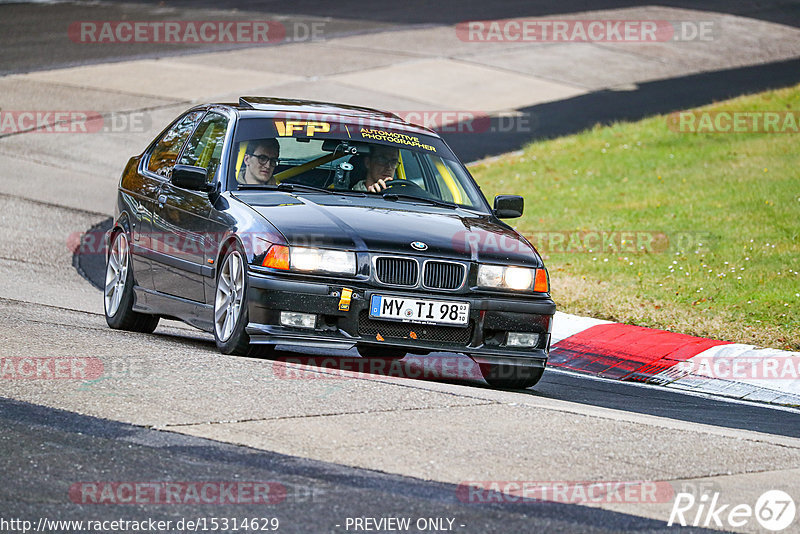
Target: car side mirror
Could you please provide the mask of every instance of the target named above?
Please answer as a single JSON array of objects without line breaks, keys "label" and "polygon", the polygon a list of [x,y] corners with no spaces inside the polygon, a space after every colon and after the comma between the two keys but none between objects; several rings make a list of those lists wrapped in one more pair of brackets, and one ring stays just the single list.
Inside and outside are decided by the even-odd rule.
[{"label": "car side mirror", "polygon": [[197,191],[211,191],[214,187],[208,181],[208,172],[205,168],[188,165],[178,164],[173,167],[171,180],[177,186],[186,189]]},{"label": "car side mirror", "polygon": [[503,219],[506,218],[517,218],[522,215],[524,206],[524,199],[522,196],[512,195],[497,195],[494,200],[494,207],[493,211],[496,217]]}]

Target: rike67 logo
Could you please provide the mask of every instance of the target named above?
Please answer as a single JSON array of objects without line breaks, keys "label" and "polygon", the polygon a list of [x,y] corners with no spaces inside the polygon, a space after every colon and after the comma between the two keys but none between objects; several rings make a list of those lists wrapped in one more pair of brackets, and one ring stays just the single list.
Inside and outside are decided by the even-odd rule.
[{"label": "rike67 logo", "polygon": [[719,528],[741,528],[747,526],[752,527],[751,522],[754,518],[762,528],[775,532],[786,529],[793,523],[796,513],[796,506],[791,496],[780,490],[769,490],[762,494],[756,501],[754,506],[744,503],[737,504],[725,503],[721,501],[719,492],[705,493],[698,498],[690,493],[677,493],[668,522],[668,526],[674,525]]}]

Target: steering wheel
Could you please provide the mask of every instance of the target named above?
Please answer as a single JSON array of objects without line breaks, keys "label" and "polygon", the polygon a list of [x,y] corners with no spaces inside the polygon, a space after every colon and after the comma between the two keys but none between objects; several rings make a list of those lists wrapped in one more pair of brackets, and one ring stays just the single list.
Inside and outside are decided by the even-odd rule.
[{"label": "steering wheel", "polygon": [[387,182],[387,188],[381,192],[382,194],[394,192],[405,194],[420,195],[430,198],[433,198],[430,193],[412,181],[406,180],[395,179]]}]

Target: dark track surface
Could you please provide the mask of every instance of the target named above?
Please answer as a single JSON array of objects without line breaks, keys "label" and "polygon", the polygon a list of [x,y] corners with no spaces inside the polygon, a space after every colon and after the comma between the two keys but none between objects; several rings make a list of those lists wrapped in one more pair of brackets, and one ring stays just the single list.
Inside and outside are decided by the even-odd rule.
[{"label": "dark track surface", "polygon": [[[0,491],[0,507],[4,519],[15,518],[38,522],[39,518],[66,520],[172,520],[206,518],[278,517],[281,532],[345,532],[346,517],[409,517],[413,523],[420,518],[452,518],[454,531],[466,533],[509,532],[681,532],[661,521],[574,505],[547,503],[464,504],[456,496],[456,486],[326,463],[219,443],[214,441],[151,430],[0,398],[0,469],[5,479]],[[276,482],[286,487],[286,500],[275,505],[123,504],[76,504],[70,500],[69,491],[71,484],[103,481],[172,482],[228,482],[241,481]]]}]

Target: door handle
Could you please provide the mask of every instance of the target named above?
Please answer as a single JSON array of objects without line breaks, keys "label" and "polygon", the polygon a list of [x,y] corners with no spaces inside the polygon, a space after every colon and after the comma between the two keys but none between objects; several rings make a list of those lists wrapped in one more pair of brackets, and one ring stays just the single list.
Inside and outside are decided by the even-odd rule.
[{"label": "door handle", "polygon": [[158,204],[159,208],[163,208],[163,206],[166,202],[167,200],[167,196],[164,194],[160,194],[158,197]]}]

